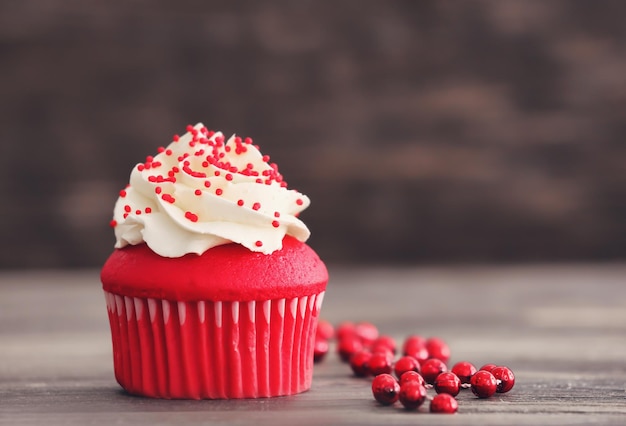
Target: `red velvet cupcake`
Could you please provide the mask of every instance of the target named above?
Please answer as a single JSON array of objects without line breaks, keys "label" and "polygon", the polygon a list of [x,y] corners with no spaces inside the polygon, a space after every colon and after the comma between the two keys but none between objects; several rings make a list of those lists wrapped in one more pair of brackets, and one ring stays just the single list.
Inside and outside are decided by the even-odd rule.
[{"label": "red velvet cupcake", "polygon": [[225,142],[222,134],[213,132],[199,124],[188,128],[188,132],[133,169],[129,186],[120,192],[112,223],[117,237],[116,249],[104,265],[101,275],[111,326],[116,379],[129,393],[160,398],[215,399],[222,398],[253,398],[295,394],[310,389],[313,369],[313,345],[317,321],[328,278],[327,270],[315,252],[305,242],[310,232],[296,216],[310,203],[307,197],[287,187],[275,164],[269,164],[249,138],[243,139],[234,136]]}]

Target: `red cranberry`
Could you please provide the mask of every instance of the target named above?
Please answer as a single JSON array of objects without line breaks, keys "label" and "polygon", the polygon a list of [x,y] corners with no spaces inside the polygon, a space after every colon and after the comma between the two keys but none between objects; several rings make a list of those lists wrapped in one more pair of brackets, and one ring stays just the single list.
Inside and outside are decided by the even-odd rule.
[{"label": "red cranberry", "polygon": [[360,338],[355,335],[347,336],[338,341],[337,348],[340,357],[343,362],[349,362],[349,361],[353,355],[363,349],[363,345]]},{"label": "red cranberry", "polygon": [[426,348],[426,339],[421,336],[417,335],[410,336],[404,341],[402,351],[403,355],[408,355],[413,357],[421,363],[428,358],[428,351]]},{"label": "red cranberry", "polygon": [[423,377],[418,373],[414,371],[408,371],[404,373],[403,373],[399,380],[399,382],[401,386],[405,383],[411,381],[415,381],[422,385],[426,385],[426,383]]},{"label": "red cranberry", "polygon": [[336,329],[335,334],[337,339],[340,341],[346,337],[355,335],[356,333],[355,328],[355,324],[352,322],[347,321],[340,323]]},{"label": "red cranberry", "polygon": [[426,398],[427,394],[426,388],[422,385],[415,381],[409,381],[400,387],[399,399],[403,406],[407,409],[411,410],[416,409],[423,404]]},{"label": "red cranberry", "polygon": [[445,393],[434,396],[430,404],[430,413],[441,413],[452,414],[457,412],[458,408],[458,403],[456,399],[452,396]]},{"label": "red cranberry", "polygon": [[462,384],[469,384],[471,377],[475,374],[477,370],[475,366],[471,363],[466,361],[462,361],[457,363],[452,367],[451,371],[460,379]]},{"label": "red cranberry", "polygon": [[391,337],[387,335],[380,335],[372,344],[372,351],[375,352],[380,349],[386,348],[390,351],[395,355],[396,351],[396,344],[395,340]]},{"label": "red cranberry", "polygon": [[329,322],[325,320],[321,319],[318,322],[316,330],[316,336],[324,339],[329,340],[333,338],[335,333],[333,325]]},{"label": "red cranberry", "polygon": [[402,374],[408,371],[414,371],[420,373],[420,365],[418,361],[414,358],[410,356],[403,356],[396,361],[394,365],[394,370],[396,377],[401,378]]},{"label": "red cranberry", "polygon": [[470,382],[472,391],[477,397],[482,398],[487,398],[493,395],[496,391],[497,386],[497,382],[493,374],[488,371],[484,370],[480,370],[472,376]]},{"label": "red cranberry", "polygon": [[372,354],[369,350],[363,349],[351,356],[350,363],[351,368],[355,376],[360,377],[367,377],[370,373],[369,366],[369,362],[372,356]]},{"label": "red cranberry", "polygon": [[388,374],[382,374],[375,377],[372,382],[372,392],[375,399],[382,405],[390,405],[396,402],[399,398],[400,386],[394,377]]},{"label": "red cranberry", "polygon": [[448,370],[444,362],[436,358],[432,358],[425,361],[421,365],[421,374],[427,383],[433,384],[438,375]]},{"label": "red cranberry", "polygon": [[450,372],[443,372],[437,376],[434,382],[434,387],[435,391],[439,394],[444,393],[448,394],[454,397],[459,393],[460,389],[461,381],[454,373]]},{"label": "red cranberry", "polygon": [[486,364],[481,367],[480,366],[479,372],[480,370],[484,371],[488,371],[490,372],[498,365],[494,364],[493,364],[489,363],[491,364]]},{"label": "red cranberry", "polygon": [[368,362],[369,366],[369,371],[371,375],[376,376],[382,374],[390,374],[392,371],[392,358],[390,358],[386,352],[374,352]]},{"label": "red cranberry", "polygon": [[404,353],[408,352],[408,348],[409,349],[416,347],[425,347],[426,345],[426,338],[420,335],[409,335],[405,340],[403,344],[403,348],[402,348]]},{"label": "red cranberry", "polygon": [[511,390],[515,383],[515,378],[513,372],[508,368],[504,366],[499,366],[490,371],[497,381],[497,385],[496,392],[501,393],[505,393]]},{"label": "red cranberry", "polygon": [[376,326],[368,322],[361,322],[356,324],[355,329],[356,334],[361,340],[364,346],[371,346],[374,341],[378,338],[379,332]]},{"label": "red cranberry", "polygon": [[442,339],[435,337],[430,337],[426,342],[426,350],[427,348],[429,358],[434,358],[439,359],[445,363],[449,360],[450,356],[450,350],[448,346]]},{"label": "red cranberry", "polygon": [[324,357],[325,357],[329,350],[329,342],[325,339],[316,337],[314,343],[314,362],[318,362],[322,361]]},{"label": "red cranberry", "polygon": [[394,354],[388,347],[379,345],[371,347],[371,351],[373,354],[376,353],[381,353],[385,354],[390,361],[391,362],[392,362],[394,358]]}]

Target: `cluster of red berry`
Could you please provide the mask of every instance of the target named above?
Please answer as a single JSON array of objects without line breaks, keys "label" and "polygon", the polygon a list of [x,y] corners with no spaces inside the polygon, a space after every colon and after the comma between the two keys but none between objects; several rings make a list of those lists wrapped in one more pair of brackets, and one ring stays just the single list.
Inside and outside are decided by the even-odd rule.
[{"label": "cluster of red berry", "polygon": [[[455,413],[459,407],[456,398],[462,388],[470,388],[478,398],[487,398],[495,394],[508,392],[514,386],[515,380],[513,372],[507,367],[488,364],[478,369],[472,364],[466,361],[458,362],[448,371],[447,363],[450,358],[450,350],[447,344],[441,339],[433,337],[427,339],[418,335],[412,335],[406,338],[402,346],[402,355],[396,359],[397,346],[394,339],[386,335],[380,335],[376,326],[367,322],[354,323],[344,322],[335,329],[329,322],[321,319],[318,323],[315,345],[314,358],[316,362],[321,361],[329,351],[329,340],[336,338],[338,354],[343,362],[349,363],[354,375],[358,377],[366,377],[373,376],[372,389],[374,398],[383,405],[391,405],[399,401],[406,409],[413,410],[421,406],[426,400],[430,400],[430,411],[437,413]],[[437,395],[431,398],[427,394],[428,388],[434,388]]]}]

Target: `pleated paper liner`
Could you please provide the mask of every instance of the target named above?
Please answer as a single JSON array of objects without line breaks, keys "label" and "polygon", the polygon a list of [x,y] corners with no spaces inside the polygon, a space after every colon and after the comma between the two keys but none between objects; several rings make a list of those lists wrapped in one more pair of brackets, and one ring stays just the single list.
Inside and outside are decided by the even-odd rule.
[{"label": "pleated paper liner", "polygon": [[324,293],[296,298],[245,302],[217,302],[209,301],[179,302],[147,298],[128,297],[105,292],[112,335],[115,376],[120,385],[129,393],[165,399],[216,399],[269,397],[296,394],[310,389],[313,373],[313,347],[317,323]]}]

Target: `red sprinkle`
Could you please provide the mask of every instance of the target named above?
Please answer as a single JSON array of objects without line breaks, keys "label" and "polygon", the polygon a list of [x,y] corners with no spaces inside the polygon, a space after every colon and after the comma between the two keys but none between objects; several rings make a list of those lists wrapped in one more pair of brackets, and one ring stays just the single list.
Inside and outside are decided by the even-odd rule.
[{"label": "red sprinkle", "polygon": [[223,190],[221,188],[217,188],[219,189],[216,189],[215,194],[219,196],[223,194]]},{"label": "red sprinkle", "polygon": [[207,181],[204,182],[204,186],[207,188],[209,188],[211,186],[211,182],[207,180]]},{"label": "red sprinkle", "polygon": [[160,197],[165,201],[170,203],[174,203],[175,202],[175,198],[169,194],[164,194]]},{"label": "red sprinkle", "polygon": [[189,169],[189,165],[185,165],[184,167],[183,165],[183,171],[189,175],[193,177],[200,178],[204,178],[208,176],[204,173],[195,171],[190,168]]},{"label": "red sprinkle", "polygon": [[280,212],[276,211],[275,213],[274,211],[274,217],[279,218],[280,216]]},{"label": "red sprinkle", "polygon": [[197,222],[198,220],[198,216],[195,214],[191,212],[187,211],[185,214],[185,217],[189,220],[193,222]]},{"label": "red sprinkle", "polygon": [[139,215],[143,212],[142,211],[138,209],[135,213],[138,215]]},{"label": "red sprinkle", "polygon": [[112,227],[113,228],[117,226],[117,221],[115,220],[111,220],[109,224],[111,228]]},{"label": "red sprinkle", "polygon": [[152,209],[150,207],[146,207],[145,209],[145,213],[146,213],[148,214],[152,212]]},{"label": "red sprinkle", "polygon": [[259,210],[261,208],[261,204],[257,202],[253,204],[252,209],[255,210]]},{"label": "red sprinkle", "polygon": [[127,194],[125,190],[121,190],[119,194],[122,198],[126,197]]},{"label": "red sprinkle", "polygon": [[196,196],[200,196],[202,193],[203,192],[199,189],[196,189],[194,192],[194,193]]},{"label": "red sprinkle", "polygon": [[160,194],[162,192],[162,188],[161,187],[157,187],[156,186],[155,191],[156,194]]},{"label": "red sprinkle", "polygon": [[296,204],[300,206],[304,204],[302,203],[304,203],[302,199],[297,199],[296,202]]},{"label": "red sprinkle", "polygon": [[225,177],[227,181],[232,181],[233,179],[233,175],[229,173],[228,172]]},{"label": "red sprinkle", "polygon": [[125,205],[124,208],[125,212],[129,212],[131,211],[131,207],[129,205]]},{"label": "red sprinkle", "polygon": [[241,199],[237,201],[238,206],[242,206],[244,205],[244,201]]},{"label": "red sprinkle", "polygon": [[257,247],[260,247],[264,244],[260,241],[256,241],[255,244]]},{"label": "red sprinkle", "polygon": [[278,228],[280,225],[278,221],[276,220],[275,219],[272,223],[272,226],[276,228]]}]

